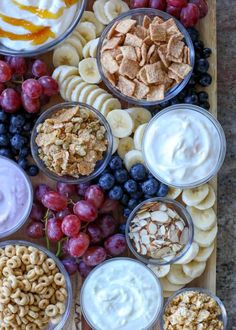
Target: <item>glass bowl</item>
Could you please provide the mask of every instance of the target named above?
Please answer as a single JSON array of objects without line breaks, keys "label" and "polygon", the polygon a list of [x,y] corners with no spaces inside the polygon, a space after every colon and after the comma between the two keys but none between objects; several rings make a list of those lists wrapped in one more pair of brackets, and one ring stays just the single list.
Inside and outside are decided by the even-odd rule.
[{"label": "glass bowl", "polygon": [[21,50],[16,50],[6,47],[0,43],[0,54],[10,56],[19,56],[30,57],[37,56],[43,53],[45,53],[53,49],[54,48],[71,34],[79,22],[85,9],[87,4],[87,0],[78,0],[77,6],[74,15],[74,17],[70,24],[63,33],[51,41],[44,44],[34,49],[30,50],[25,49]]},{"label": "glass bowl", "polygon": [[[113,138],[110,126],[104,116],[100,112],[88,105],[83,103],[75,102],[66,102],[58,104],[43,112],[37,120],[34,126],[31,136],[31,149],[32,155],[37,165],[40,169],[46,175],[50,178],[56,181],[59,181],[70,184],[75,184],[84,183],[90,181],[99,175],[106,167],[111,157],[112,153],[113,142]],[[70,176],[60,176],[48,169],[41,158],[38,155],[38,147],[35,141],[37,134],[37,126],[44,121],[49,118],[60,110],[69,108],[78,106],[88,110],[96,116],[100,122],[106,129],[106,137],[108,141],[108,145],[107,149],[104,153],[103,159],[97,162],[94,172],[87,176],[82,176],[77,178]]]},{"label": "glass bowl", "polygon": [[[3,231],[0,230],[0,238],[2,238],[10,235],[19,230],[24,224],[28,218],[32,208],[33,198],[33,191],[32,184],[30,180],[22,168],[15,163],[14,161],[2,156],[0,156],[0,169],[1,167],[1,160],[7,163],[9,168],[11,167],[15,168],[16,172],[23,178],[27,191],[27,204],[25,205],[25,209],[22,213],[17,223],[12,227],[11,227],[9,222],[7,225],[7,229]],[[1,186],[2,182],[0,182],[0,195],[1,193]],[[1,205],[1,199],[0,201],[0,207]],[[9,180],[9,184],[11,184],[10,182]],[[8,202],[10,203],[10,199]],[[0,217],[1,219],[1,215],[0,213]],[[2,224],[1,227],[3,226]]]},{"label": "glass bowl", "polygon": [[49,258],[53,259],[57,266],[60,272],[64,275],[66,283],[67,297],[66,305],[65,307],[65,311],[59,323],[54,325],[49,323],[49,325],[44,329],[47,330],[61,330],[65,324],[70,314],[70,313],[72,306],[72,300],[73,298],[71,281],[69,276],[66,270],[61,262],[53,253],[49,251],[45,248],[36,244],[27,241],[19,240],[10,240],[6,241],[0,242],[0,248],[3,248],[8,245],[14,245],[27,246],[27,247],[31,246],[38,249],[39,250],[46,254]]},{"label": "glass bowl", "polygon": [[[189,104],[178,104],[166,108],[155,115],[149,122],[145,129],[142,142],[142,150],[146,166],[152,174],[156,178],[167,185],[175,188],[179,188],[183,189],[196,187],[208,182],[217,174],[221,167],[224,161],[226,152],[226,141],[224,131],[222,127],[216,118],[209,112],[201,107]],[[162,116],[176,110],[182,110],[186,111],[186,114],[191,110],[207,118],[211,124],[216,130],[216,132],[219,138],[219,156],[215,163],[215,167],[204,177],[196,181],[186,183],[182,182],[175,182],[172,180],[167,180],[160,174],[157,173],[156,166],[150,163],[150,144],[148,141],[145,149],[145,142],[150,131],[151,126],[155,127],[155,121]],[[213,144],[215,141],[209,141]],[[155,142],[158,144],[158,141]]]},{"label": "glass bowl", "polygon": [[169,297],[164,306],[163,311],[163,315],[161,319],[161,330],[164,330],[164,318],[165,311],[170,302],[176,297],[181,294],[185,292],[192,291],[200,293],[206,294],[215,300],[219,307],[221,311],[221,315],[219,318],[223,323],[224,328],[222,329],[225,330],[227,329],[227,313],[225,307],[223,303],[216,295],[205,289],[201,288],[197,288],[193,287],[195,288],[187,288],[181,289],[175,292],[173,295]]},{"label": "glass bowl", "polygon": [[[166,265],[173,264],[185,255],[189,249],[193,241],[194,231],[194,227],[191,216],[184,206],[180,203],[175,200],[164,197],[156,197],[145,200],[136,207],[134,209],[128,218],[126,224],[125,234],[128,247],[134,256],[141,261],[146,264],[159,265]],[[177,254],[174,257],[170,258],[170,256],[163,258],[158,258],[160,259],[145,256],[137,252],[129,236],[130,223],[135,216],[139,209],[149,202],[160,202],[170,204],[176,212],[184,221],[189,230],[189,235],[187,244],[185,244],[184,248]]]},{"label": "glass bowl", "polygon": [[[162,311],[164,298],[163,297],[163,292],[162,287],[159,280],[152,270],[147,267],[142,263],[137,260],[125,257],[115,257],[117,258],[107,260],[94,268],[89,274],[85,280],[82,286],[80,294],[80,304],[82,313],[86,321],[93,330],[101,330],[108,329],[108,327],[102,328],[98,326],[96,322],[93,321],[89,315],[89,313],[92,309],[92,304],[86,311],[86,303],[85,301],[86,289],[90,294],[91,290],[86,288],[88,283],[94,281],[94,277],[96,276],[96,272],[100,277],[100,274],[107,274],[106,269],[106,264],[114,264],[121,261],[122,263],[126,262],[135,264],[140,267],[140,272],[136,272],[131,275],[135,276],[139,276],[139,274],[143,274],[142,270],[145,271],[152,276],[157,285],[157,290],[156,294],[160,295],[159,301],[155,300],[156,309],[155,314],[148,326],[142,327],[142,330],[148,330],[152,328],[156,324],[159,322]],[[132,301],[132,299],[129,300],[125,285],[124,277],[130,272],[124,271],[124,273],[120,272],[120,281],[124,283],[124,287],[120,286],[122,293],[121,302],[117,297],[116,302],[117,308],[122,307],[119,305],[125,303],[127,297],[127,303]],[[110,305],[111,309],[105,310],[111,315],[113,309],[112,306],[112,301]],[[111,284],[111,294],[116,292],[114,285]],[[141,281],[139,277],[139,282],[142,283],[142,279]],[[123,330],[123,326],[119,328]],[[116,269],[116,273],[119,273]],[[107,275],[109,280],[109,273],[108,275]],[[131,292],[133,289],[131,286]],[[115,269],[113,265],[113,270]]]},{"label": "glass bowl", "polygon": [[[117,97],[128,103],[143,106],[154,106],[160,104],[169,100],[173,98],[180,93],[187,84],[192,74],[193,69],[195,60],[195,54],[194,47],[192,41],[188,32],[181,23],[172,16],[162,11],[151,8],[143,8],[139,9],[134,9],[129,11],[122,14],[116,18],[111,22],[107,26],[103,31],[101,36],[99,40],[97,51],[97,58],[98,68],[101,75],[103,81],[109,90]],[[166,20],[173,18],[176,24],[180,31],[184,36],[184,40],[186,44],[190,50],[190,64],[192,67],[192,69],[184,79],[183,81],[172,88],[165,94],[165,99],[158,101],[148,101],[144,99],[140,100],[132,97],[127,96],[120,92],[117,88],[113,86],[107,78],[103,70],[101,62],[101,49],[109,31],[116,22],[129,18],[135,19],[142,22],[143,18],[146,15],[152,18],[158,16]]]}]

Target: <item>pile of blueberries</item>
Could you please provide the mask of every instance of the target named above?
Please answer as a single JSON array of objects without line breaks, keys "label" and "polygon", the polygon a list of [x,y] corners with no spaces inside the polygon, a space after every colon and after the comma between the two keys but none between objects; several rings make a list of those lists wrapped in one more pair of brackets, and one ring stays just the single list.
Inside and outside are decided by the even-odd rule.
[{"label": "pile of blueberries", "polygon": [[31,154],[30,149],[30,140],[32,129],[37,118],[37,115],[24,112],[26,111],[18,111],[17,114],[7,113],[0,109],[0,156],[4,156],[13,160],[17,162],[30,176],[34,176],[38,174],[39,170],[36,165],[30,165],[28,158]]},{"label": "pile of blueberries", "polygon": [[125,169],[122,159],[118,155],[114,155],[111,159],[108,166],[104,172],[98,177],[97,182],[101,187],[107,194],[110,199],[116,200],[120,201],[124,208],[123,213],[125,217],[128,217],[134,208],[141,202],[149,198],[156,197],[165,197],[168,192],[168,186],[156,180],[147,170],[144,165],[140,163],[133,165],[129,171]]}]

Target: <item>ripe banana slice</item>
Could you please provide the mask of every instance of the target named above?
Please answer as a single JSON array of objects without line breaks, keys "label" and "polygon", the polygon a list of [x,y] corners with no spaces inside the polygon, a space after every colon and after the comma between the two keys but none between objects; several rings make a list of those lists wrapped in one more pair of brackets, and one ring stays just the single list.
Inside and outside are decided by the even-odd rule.
[{"label": "ripe banana slice", "polygon": [[82,22],[81,24],[80,22],[76,28],[76,29],[79,33],[87,42],[91,40],[96,38],[96,28],[94,24],[90,22]]},{"label": "ripe banana slice", "polygon": [[92,11],[84,11],[84,13],[83,14],[80,22],[90,22],[94,24],[96,28],[96,36],[100,36],[104,28],[104,25],[98,21],[98,20]]},{"label": "ripe banana slice", "polygon": [[134,141],[132,137],[124,137],[126,138],[122,138],[119,140],[118,151],[117,151],[119,156],[120,156],[122,160],[123,158],[124,160],[125,156],[129,151],[134,149]]},{"label": "ripe banana slice", "polygon": [[105,25],[108,25],[110,21],[107,16],[106,16],[104,11],[104,7],[106,3],[106,0],[98,0],[94,2],[93,6],[93,10],[96,17],[99,22]]},{"label": "ripe banana slice", "polygon": [[110,0],[105,3],[104,10],[105,14],[108,18],[111,21],[121,14],[122,13],[128,11],[129,9],[128,5],[125,2],[121,0]]},{"label": "ripe banana slice", "polygon": [[184,273],[183,270],[182,265],[171,265],[171,267],[170,271],[167,276],[167,278],[169,281],[171,283],[175,285],[185,285],[191,282],[192,280],[192,278]]},{"label": "ripe banana slice", "polygon": [[79,72],[83,80],[89,83],[94,84],[99,84],[97,83],[101,82],[101,77],[98,69],[97,62],[95,58],[85,58],[87,59],[83,59],[79,64]]},{"label": "ripe banana slice", "polygon": [[104,90],[98,87],[96,88],[98,89],[93,90],[88,96],[87,100],[87,104],[91,105],[92,107],[97,97],[105,92]]},{"label": "ripe banana slice", "polygon": [[124,163],[127,170],[131,170],[129,169],[134,165],[138,163],[140,163],[144,164],[144,160],[142,154],[142,152],[138,150],[132,150],[127,153],[126,154],[124,158]]},{"label": "ripe banana slice", "polygon": [[100,111],[101,111],[102,106],[105,101],[111,98],[111,95],[104,90],[103,89],[103,93],[98,96],[95,100],[95,101],[92,106],[96,109]]},{"label": "ripe banana slice", "polygon": [[79,55],[77,51],[72,45],[68,44],[62,44],[62,45],[56,48],[53,53],[53,63],[54,67],[59,67],[57,66],[64,65],[77,66],[80,60],[80,59]]},{"label": "ripe banana slice", "polygon": [[205,199],[209,192],[209,186],[208,184],[204,184],[200,186],[195,188],[189,189],[184,189],[182,195],[182,199],[185,204],[189,206],[193,206],[197,205]]},{"label": "ripe banana slice", "polygon": [[196,208],[200,210],[205,210],[212,207],[215,203],[216,199],[216,196],[213,188],[209,185],[209,192],[205,199],[202,201],[197,205],[195,205]]},{"label": "ripe banana slice", "polygon": [[83,47],[84,47],[84,46],[87,42],[85,38],[75,29],[72,34],[71,36],[75,36],[81,43]]},{"label": "ripe banana slice", "polygon": [[84,87],[88,86],[88,83],[87,83],[83,81],[80,83],[79,83],[73,91],[71,96],[71,100],[77,102],[78,102],[79,98],[81,92]]},{"label": "ripe banana slice", "polygon": [[213,209],[214,208],[210,208],[205,210],[198,210],[197,208],[193,207],[188,207],[185,209],[187,209],[191,216],[194,224],[198,229],[205,231],[209,230],[215,226],[217,220],[216,215]]},{"label": "ripe banana slice", "polygon": [[177,291],[184,287],[184,285],[177,285],[170,282],[167,277],[162,277],[164,278],[160,278],[161,286],[162,284],[163,291],[167,291],[172,292]]},{"label": "ripe banana slice", "polygon": [[200,230],[196,227],[194,229],[194,241],[198,243],[200,247],[207,247],[211,246],[215,239],[217,234],[218,228],[216,223],[215,225],[212,229],[208,231],[204,231]]},{"label": "ripe banana slice", "polygon": [[83,54],[82,52],[83,58],[89,58],[90,56],[90,41],[84,45],[83,50]]},{"label": "ripe banana slice", "polygon": [[184,256],[179,259],[179,260],[174,263],[176,264],[186,264],[192,261],[197,255],[199,251],[199,245],[195,242],[193,242],[190,247],[189,249]]},{"label": "ripe banana slice", "polygon": [[111,110],[113,111],[109,112],[106,118],[111,127],[113,135],[116,137],[121,138],[127,137],[127,136],[131,135],[133,128],[133,120],[129,114],[124,110]]},{"label": "ripe banana slice", "polygon": [[137,127],[141,125],[142,124],[146,123],[150,121],[152,116],[151,115],[150,111],[144,108],[140,107],[132,107],[134,108],[129,108],[126,110],[131,116],[134,122],[134,132],[137,128]]},{"label": "ripe banana slice", "polygon": [[135,131],[134,136],[134,143],[135,149],[140,150],[142,150],[142,142],[145,129],[147,125],[147,123],[143,124],[139,126],[138,127]]},{"label": "ripe banana slice", "polygon": [[97,38],[90,41],[90,46],[89,51],[90,57],[92,57],[96,58],[97,52],[97,45],[98,47],[99,38]]},{"label": "ripe banana slice", "polygon": [[117,150],[119,143],[119,139],[113,136],[113,143],[112,154],[114,154]]},{"label": "ripe banana slice", "polygon": [[162,278],[166,276],[169,273],[170,269],[170,265],[163,265],[161,266],[149,264],[146,266],[151,269],[158,278]]},{"label": "ripe banana slice", "polygon": [[79,55],[79,56],[81,60],[83,56],[82,52],[83,48],[81,41],[79,39],[72,35],[73,36],[71,36],[67,38],[65,43],[63,44],[69,44],[73,46],[77,51]]},{"label": "ripe banana slice", "polygon": [[115,98],[111,98],[107,100],[103,103],[101,110],[101,113],[106,117],[110,111],[117,109],[120,109],[121,108],[121,104],[119,100]]},{"label": "ripe banana slice", "polygon": [[191,262],[187,264],[182,266],[184,274],[185,274],[191,278],[193,279],[198,277],[202,275],[206,267],[206,262],[201,262],[191,261]]},{"label": "ripe banana slice", "polygon": [[60,66],[56,68],[55,68],[52,74],[52,78],[56,80],[57,81],[58,81],[61,73],[61,66]]},{"label": "ripe banana slice", "polygon": [[169,187],[167,196],[168,198],[177,199],[180,195],[182,192],[183,191],[179,188]]},{"label": "ripe banana slice", "polygon": [[72,79],[76,77],[77,76],[73,75],[68,77],[61,83],[63,84],[60,84],[60,93],[63,99],[65,100],[66,98],[66,92],[69,84]]},{"label": "ripe banana slice", "polygon": [[61,72],[58,80],[58,84],[61,85],[67,77],[71,76],[78,75],[78,68],[73,66],[68,66],[64,65],[66,66],[61,66]]},{"label": "ripe banana slice", "polygon": [[198,253],[194,260],[198,262],[206,262],[211,255],[214,250],[215,245],[214,243],[208,247],[204,248],[200,248]]},{"label": "ripe banana slice", "polygon": [[67,88],[65,92],[65,100],[69,101],[71,100],[71,96],[73,91],[79,83],[83,82],[82,78],[78,76],[74,76],[70,81],[67,86]]},{"label": "ripe banana slice", "polygon": [[95,85],[88,85],[84,87],[81,91],[79,97],[79,102],[86,103],[87,103],[87,99],[90,92],[96,89],[98,87]]}]

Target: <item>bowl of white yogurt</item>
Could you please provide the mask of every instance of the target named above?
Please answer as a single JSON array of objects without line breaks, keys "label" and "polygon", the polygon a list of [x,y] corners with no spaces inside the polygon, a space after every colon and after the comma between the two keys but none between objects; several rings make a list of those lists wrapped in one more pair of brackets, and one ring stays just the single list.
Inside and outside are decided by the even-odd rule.
[{"label": "bowl of white yogurt", "polygon": [[177,104],[169,107],[159,112],[148,124],[145,130],[142,145],[142,149],[146,165],[151,173],[160,181],[172,187],[185,188],[192,188],[198,186],[207,182],[217,174],[223,163],[226,151],[226,141],[223,129],[217,119],[206,110],[197,106],[188,104]]},{"label": "bowl of white yogurt", "polygon": [[15,162],[4,157],[0,156],[0,238],[8,236],[15,232],[22,227],[24,223],[28,218],[31,211],[33,200],[33,192],[32,185],[29,179],[25,173]]},{"label": "bowl of white yogurt", "polygon": [[163,295],[162,288],[158,279],[154,273],[147,267],[139,261],[129,258],[116,258],[108,260],[96,267],[88,276],[83,284],[80,297],[81,309],[86,320],[92,329],[97,330],[146,330],[151,328],[159,319],[161,315],[163,304]]}]

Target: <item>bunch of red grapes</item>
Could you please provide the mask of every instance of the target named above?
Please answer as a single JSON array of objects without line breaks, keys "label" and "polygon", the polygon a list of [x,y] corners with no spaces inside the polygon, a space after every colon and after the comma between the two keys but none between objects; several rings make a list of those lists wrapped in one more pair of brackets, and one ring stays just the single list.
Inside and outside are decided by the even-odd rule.
[{"label": "bunch of red grapes", "polygon": [[22,57],[14,57],[8,56],[1,60],[0,61],[0,103],[1,107],[5,112],[12,113],[16,112],[23,107],[28,113],[37,113],[42,105],[48,103],[50,97],[58,93],[58,84],[52,77],[48,75],[47,66],[45,62],[39,59],[33,61],[30,59],[26,59]]},{"label": "bunch of red grapes", "polygon": [[119,224],[111,213],[118,208],[118,201],[108,199],[99,185],[79,184],[81,185],[70,185],[58,182],[56,191],[44,184],[37,186],[35,190],[35,201],[30,215],[31,221],[27,228],[27,234],[32,238],[37,239],[45,237],[50,249],[50,242],[57,243],[59,248],[56,256],[60,256],[69,274],[74,274],[78,269],[82,277],[86,277],[91,270],[107,258],[120,255],[124,253],[126,249],[126,243],[125,236],[118,232]]},{"label": "bunch of red grapes", "polygon": [[206,0],[131,0],[131,8],[138,8],[149,7],[161,10],[166,12],[180,20],[182,24],[186,27],[191,27],[195,26],[198,22],[200,18],[202,18],[206,16],[208,12],[208,5]]}]

